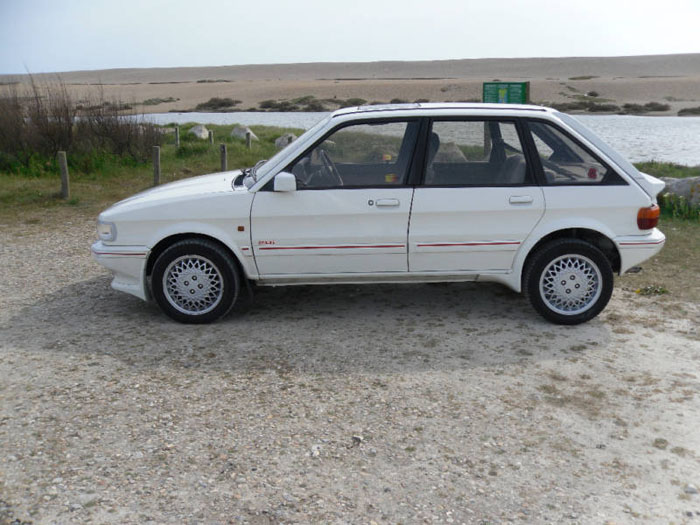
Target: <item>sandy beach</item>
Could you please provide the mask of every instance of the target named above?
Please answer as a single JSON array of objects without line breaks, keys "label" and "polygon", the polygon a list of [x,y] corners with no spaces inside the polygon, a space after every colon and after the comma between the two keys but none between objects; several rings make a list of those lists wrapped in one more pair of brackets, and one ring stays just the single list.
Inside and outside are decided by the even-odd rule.
[{"label": "sandy beach", "polygon": [[[99,85],[107,98],[121,100],[150,113],[191,110],[213,97],[228,97],[240,101],[236,110],[256,109],[263,100],[291,100],[310,95],[320,100],[358,97],[370,102],[388,102],[392,99],[442,101],[479,101],[484,81],[531,81],[531,101],[538,104],[574,102],[595,91],[599,102],[616,104],[658,102],[668,104],[671,109],[656,114],[675,115],[680,109],[700,106],[700,54],[680,54],[624,57],[588,57],[450,60],[438,61],[343,63],[316,63],[104,70],[35,74],[35,79],[51,81],[60,76],[76,99],[87,98]],[[28,81],[27,75],[0,75],[0,85]],[[153,104],[154,99],[173,100]]]}]

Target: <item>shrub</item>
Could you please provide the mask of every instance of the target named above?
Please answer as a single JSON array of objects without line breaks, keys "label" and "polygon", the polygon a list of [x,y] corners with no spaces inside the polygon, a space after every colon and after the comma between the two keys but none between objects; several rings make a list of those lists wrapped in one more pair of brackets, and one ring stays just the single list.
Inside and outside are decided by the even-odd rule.
[{"label": "shrub", "polygon": [[213,97],[206,102],[198,104],[195,109],[198,110],[206,110],[217,111],[225,109],[229,109],[241,103],[241,101],[229,98],[225,98]]},{"label": "shrub", "polygon": [[628,103],[624,104],[622,108],[625,113],[630,114],[641,114],[646,113],[652,111],[666,111],[670,110],[670,105],[656,102],[649,102],[643,105],[632,103]]},{"label": "shrub", "polygon": [[408,103],[408,101],[403,99],[397,98],[395,98],[390,100],[390,104],[401,104]]},{"label": "shrub", "polygon": [[320,101],[316,100],[311,100],[313,101],[308,102],[304,108],[303,110],[305,111],[314,112],[322,112],[327,110],[326,108]]},{"label": "shrub", "polygon": [[105,99],[100,89],[88,99],[78,104],[73,101],[67,91],[65,84],[58,78],[52,82],[40,85],[30,75],[28,86],[9,86],[0,95],[0,170],[33,175],[56,171],[55,160],[57,152],[63,150],[69,153],[69,162],[78,162],[88,170],[99,169],[101,156],[115,155],[137,161],[144,161],[150,158],[152,147],[160,143],[161,137],[160,128],[123,111],[131,106],[120,101]]},{"label": "shrub", "polygon": [[367,101],[364,99],[355,97],[353,98],[349,98],[344,102],[350,106],[361,106],[367,104]]},{"label": "shrub", "polygon": [[619,106],[614,104],[594,103],[589,103],[587,110],[590,112],[617,112],[620,110]]},{"label": "shrub", "polygon": [[700,115],[700,106],[696,107],[686,108],[680,109],[677,116],[681,116]]},{"label": "shrub", "polygon": [[674,194],[666,193],[658,195],[657,200],[661,209],[662,215],[676,219],[700,221],[700,206],[692,204],[685,198]]}]

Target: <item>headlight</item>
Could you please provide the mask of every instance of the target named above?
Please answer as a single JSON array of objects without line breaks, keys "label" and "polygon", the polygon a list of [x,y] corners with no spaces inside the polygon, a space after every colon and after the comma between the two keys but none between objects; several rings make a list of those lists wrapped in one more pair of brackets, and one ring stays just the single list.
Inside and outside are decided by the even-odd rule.
[{"label": "headlight", "polygon": [[97,233],[99,238],[104,241],[114,241],[116,238],[116,226],[112,223],[108,222],[98,221],[97,226]]}]

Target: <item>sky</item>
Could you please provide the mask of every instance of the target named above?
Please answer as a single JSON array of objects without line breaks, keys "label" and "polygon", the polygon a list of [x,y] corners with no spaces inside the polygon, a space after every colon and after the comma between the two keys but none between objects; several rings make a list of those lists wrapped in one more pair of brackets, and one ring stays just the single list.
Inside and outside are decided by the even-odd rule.
[{"label": "sky", "polygon": [[337,61],[428,60],[471,58],[579,56],[611,56],[700,52],[700,0],[423,0],[227,0],[0,0],[0,74],[142,67],[166,67]]}]

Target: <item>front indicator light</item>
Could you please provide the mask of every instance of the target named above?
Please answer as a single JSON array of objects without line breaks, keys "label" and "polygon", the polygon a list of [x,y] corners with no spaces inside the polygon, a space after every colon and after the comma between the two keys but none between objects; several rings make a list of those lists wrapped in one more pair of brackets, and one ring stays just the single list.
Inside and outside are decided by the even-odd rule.
[{"label": "front indicator light", "polygon": [[114,241],[116,238],[116,226],[112,223],[99,221],[97,224],[97,233],[99,238],[104,241]]},{"label": "front indicator light", "polygon": [[641,230],[646,230],[655,228],[657,226],[660,214],[660,209],[657,204],[653,204],[652,206],[644,208],[640,208],[638,212],[637,219],[638,228]]}]

